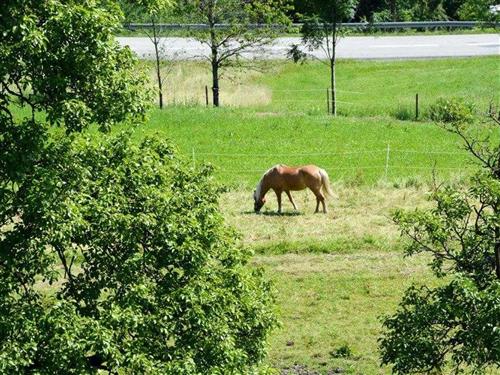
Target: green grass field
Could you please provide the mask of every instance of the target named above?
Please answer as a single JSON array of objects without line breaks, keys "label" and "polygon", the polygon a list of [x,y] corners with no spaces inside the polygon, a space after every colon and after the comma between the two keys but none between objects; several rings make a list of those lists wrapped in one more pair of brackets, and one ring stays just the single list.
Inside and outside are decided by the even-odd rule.
[{"label": "green grass field", "polygon": [[[436,282],[425,265],[426,257],[404,258],[402,252],[404,241],[400,239],[398,229],[390,217],[395,210],[431,206],[426,197],[427,187],[396,188],[384,185],[351,187],[340,184],[334,184],[335,197],[328,201],[329,214],[313,214],[314,198],[310,192],[295,192],[294,197],[301,211],[294,213],[288,200],[284,202],[284,216],[275,215],[276,199],[271,197],[262,216],[253,214],[251,196],[248,190],[229,191],[221,197],[221,209],[228,223],[236,228],[242,235],[241,244],[256,251],[251,264],[264,268],[266,276],[273,281],[277,300],[277,312],[283,325],[270,336],[268,364],[279,369],[291,368],[296,363],[323,374],[336,370],[354,374],[390,374],[390,367],[379,368],[377,340],[380,334],[380,317],[394,310],[405,289],[413,282],[431,284]],[[342,354],[346,347],[351,352]]]},{"label": "green grass field", "polygon": [[434,168],[444,177],[464,175],[473,166],[468,163],[468,157],[459,147],[458,139],[435,125],[428,123],[398,121],[392,118],[371,118],[339,117],[335,120],[326,115],[260,115],[254,112],[237,109],[226,109],[174,108],[154,112],[150,122],[138,130],[138,136],[157,132],[177,144],[181,152],[196,165],[207,161],[215,166],[220,181],[232,186],[240,186],[247,189],[255,186],[260,177],[268,168],[278,163],[293,165],[316,164],[326,169],[332,181],[340,181],[353,185],[371,184],[385,179],[396,184],[409,179],[429,179]]},{"label": "green grass field", "polygon": [[[252,73],[244,76],[237,72],[231,72],[232,80],[222,82],[222,102],[226,107],[216,109],[204,107],[204,84],[209,84],[208,74],[200,64],[191,63],[176,67],[170,83],[176,86],[176,105],[152,112],[148,123],[137,130],[135,137],[156,133],[172,140],[195,168],[205,161],[216,166],[216,179],[232,188],[221,198],[221,208],[229,224],[236,227],[241,234],[240,244],[256,252],[251,264],[262,267],[275,286],[278,312],[282,325],[270,338],[268,364],[278,369],[291,368],[295,365],[324,374],[334,371],[356,374],[387,374],[391,368],[379,366],[377,339],[380,335],[380,317],[394,311],[405,289],[412,283],[436,284],[426,265],[426,258],[403,258],[403,241],[391,218],[395,208],[409,209],[431,206],[426,196],[434,169],[439,180],[460,181],[475,169],[456,137],[427,120],[428,107],[439,97],[465,97],[477,103],[479,112],[486,110],[490,101],[498,104],[500,88],[497,58],[483,58],[413,61],[340,61],[338,67],[339,116],[335,119],[326,114],[327,67],[320,63],[271,65],[265,73]],[[293,193],[300,212],[293,212],[288,200],[284,201],[285,215],[275,215],[276,201],[271,193],[262,215],[253,215],[251,192],[263,172],[276,163],[295,165],[313,163],[324,167],[330,175],[336,195],[329,202],[330,212],[326,215],[313,215],[314,199],[310,192]],[[414,122],[414,97],[417,92],[420,97],[421,118]]]},{"label": "green grass field", "polygon": [[[428,121],[426,117],[429,106],[439,97],[464,97],[476,103],[478,112],[486,111],[490,102],[498,103],[500,88],[498,60],[494,57],[483,58],[404,61],[353,61],[341,60],[338,65],[339,116],[334,119],[326,113],[326,88],[328,84],[328,70],[324,64],[317,62],[302,65],[270,63],[266,73],[253,73],[245,75],[236,71],[229,72],[231,79],[222,82],[222,102],[226,107],[215,109],[193,104],[204,103],[204,83],[208,82],[208,72],[198,63],[186,63],[171,70],[170,85],[175,85],[175,92],[166,91],[167,103],[172,103],[176,94],[176,103],[187,103],[152,112],[150,121],[138,131],[138,136],[156,132],[171,139],[195,165],[208,161],[218,168],[217,174],[224,183],[248,188],[254,186],[262,173],[277,162],[293,165],[313,163],[326,168],[333,180],[356,184],[372,184],[383,179],[398,184],[403,180],[429,178],[434,168],[441,177],[462,176],[474,166],[468,164],[467,156],[459,148],[458,139]],[[418,91],[421,119],[413,122],[415,95]]]},{"label": "green grass field", "polygon": [[[334,370],[345,373],[356,374],[388,374],[391,370],[386,367],[380,368],[377,350],[377,339],[381,331],[379,317],[394,310],[404,290],[413,282],[425,283],[431,285],[436,282],[429,274],[425,267],[425,258],[405,259],[395,252],[383,253],[359,251],[352,255],[290,255],[256,257],[254,263],[265,268],[276,286],[278,310],[283,326],[272,335],[270,342],[269,364],[281,368],[291,367],[296,363],[324,373]],[[347,352],[341,348],[348,348]]]},{"label": "green grass field", "polygon": [[[482,110],[492,100],[498,104],[500,87],[499,62],[496,56],[489,57],[422,60],[389,60],[375,61],[339,60],[337,66],[338,111],[340,115],[363,117],[372,116],[396,116],[406,120],[415,118],[415,95],[419,93],[420,117],[424,119],[429,106],[439,97],[464,97],[476,102]],[[231,69],[225,72],[226,79],[221,80],[221,103],[225,106],[245,106],[261,112],[305,114],[321,115],[327,112],[326,90],[329,86],[329,67],[320,61],[310,61],[304,64],[281,62],[257,63],[258,71]],[[205,85],[211,87],[210,73],[206,64],[193,62],[181,62],[167,65],[164,70],[166,82],[165,95],[168,103],[205,104]]]},{"label": "green grass field", "polygon": [[[412,120],[415,112],[415,95],[419,93],[419,100],[421,116],[425,117],[429,106],[440,96],[448,97],[453,96],[465,97],[483,106],[490,100],[498,100],[499,84],[498,70],[499,66],[497,57],[475,59],[399,61],[365,61],[343,60],[338,67],[337,83],[339,104],[338,108],[339,114],[360,116],[395,115]],[[296,110],[310,111],[312,107],[320,113],[326,111],[326,89],[328,85],[328,67],[318,62],[300,66],[289,64],[277,75],[263,79],[273,91],[272,108],[284,107]]]}]

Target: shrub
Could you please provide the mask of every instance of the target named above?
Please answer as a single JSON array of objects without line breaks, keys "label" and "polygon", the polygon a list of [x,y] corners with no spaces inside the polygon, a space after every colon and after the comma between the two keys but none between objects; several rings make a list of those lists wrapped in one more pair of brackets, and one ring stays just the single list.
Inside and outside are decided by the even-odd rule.
[{"label": "shrub", "polygon": [[415,115],[408,107],[403,105],[399,103],[397,108],[394,112],[393,114],[396,119],[403,121],[407,121],[415,119]]},{"label": "shrub", "polygon": [[330,352],[330,355],[334,358],[350,358],[354,355],[353,354],[351,349],[346,343],[335,350]]},{"label": "shrub", "polygon": [[475,110],[474,104],[469,102],[462,98],[439,98],[434,104],[430,106],[429,113],[430,119],[436,122],[443,123],[463,123],[473,121]]}]

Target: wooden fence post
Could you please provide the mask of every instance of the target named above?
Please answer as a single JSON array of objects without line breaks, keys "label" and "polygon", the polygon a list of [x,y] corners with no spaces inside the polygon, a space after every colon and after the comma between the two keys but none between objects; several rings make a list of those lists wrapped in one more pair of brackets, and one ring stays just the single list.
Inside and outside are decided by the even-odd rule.
[{"label": "wooden fence post", "polygon": [[330,99],[329,90],[327,87],[326,91],[327,95],[327,113],[330,114]]},{"label": "wooden fence post", "polygon": [[418,120],[419,114],[419,96],[417,92],[415,99],[415,119]]},{"label": "wooden fence post", "polygon": [[389,165],[390,151],[390,146],[388,143],[387,148],[386,155],[385,172],[385,179],[387,182],[388,172]]}]

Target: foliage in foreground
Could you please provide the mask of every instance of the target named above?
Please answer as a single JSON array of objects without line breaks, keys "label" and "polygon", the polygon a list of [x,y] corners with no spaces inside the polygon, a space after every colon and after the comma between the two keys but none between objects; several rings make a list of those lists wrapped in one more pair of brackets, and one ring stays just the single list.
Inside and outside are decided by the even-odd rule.
[{"label": "foliage in foreground", "polygon": [[[234,234],[223,225],[217,202],[219,190],[211,181],[209,168],[192,173],[176,159],[169,145],[148,138],[138,147],[131,144],[126,136],[122,135],[96,143],[88,139],[58,139],[43,151],[29,181],[24,183],[15,196],[18,217],[4,233],[0,242],[1,263],[0,318],[0,373],[36,370],[46,373],[59,372],[71,363],[71,373],[91,372],[98,368],[126,370],[135,373],[205,373],[220,371],[236,373],[263,358],[263,341],[275,321],[270,308],[271,295],[267,284],[245,268],[247,256],[234,247]],[[58,286],[56,294],[49,293]]]},{"label": "foliage in foreground", "polygon": [[385,334],[380,341],[383,364],[392,364],[394,372],[399,374],[441,371],[450,367],[456,374],[465,371],[481,373],[486,369],[500,368],[500,149],[499,134],[500,122],[492,115],[493,125],[487,125],[482,134],[489,134],[484,139],[470,134],[463,122],[452,122],[447,128],[462,137],[468,150],[482,164],[483,170],[471,179],[469,188],[464,190],[448,187],[437,189],[433,196],[436,206],[430,211],[399,212],[396,216],[396,222],[401,226],[402,232],[412,240],[406,250],[407,255],[430,253],[432,257],[431,267],[436,276],[443,278],[443,285],[436,288],[414,286],[407,290],[396,314],[384,319]]},{"label": "foliage in foreground", "polygon": [[[264,339],[275,322],[268,285],[257,272],[246,269],[247,255],[234,247],[234,233],[224,225],[217,204],[220,189],[213,183],[209,167],[194,172],[177,158],[169,144],[148,138],[139,145],[131,144],[129,135],[88,137],[81,135],[91,123],[105,132],[115,123],[135,122],[144,117],[149,99],[143,74],[137,73],[135,60],[128,49],[120,49],[112,34],[120,24],[113,2],[87,1],[11,1],[1,8],[7,22],[0,24],[0,34],[4,37],[0,49],[0,373],[73,374],[107,372],[160,374],[239,373],[249,371],[263,356]],[[65,132],[55,129],[50,125],[59,125]]]}]

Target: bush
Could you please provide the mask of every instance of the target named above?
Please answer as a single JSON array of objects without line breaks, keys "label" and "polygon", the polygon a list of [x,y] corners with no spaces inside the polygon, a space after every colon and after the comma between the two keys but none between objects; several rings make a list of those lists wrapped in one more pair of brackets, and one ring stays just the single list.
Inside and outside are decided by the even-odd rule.
[{"label": "bush", "polygon": [[404,121],[414,120],[415,118],[415,113],[412,112],[408,107],[403,105],[399,102],[397,109],[395,110],[393,114],[395,118],[399,120]]},{"label": "bush", "polygon": [[163,374],[236,373],[247,372],[263,358],[265,338],[276,321],[271,308],[272,298],[269,286],[257,271],[250,271],[246,266],[248,254],[236,248],[234,232],[224,224],[218,209],[218,197],[221,189],[213,183],[209,166],[194,172],[176,157],[170,144],[153,139],[146,139],[138,146],[132,145],[127,134],[103,138],[99,141],[79,136],[56,139],[40,155],[31,175],[15,192],[16,215],[4,229],[0,244],[0,373],[94,373],[98,368],[113,372]]},{"label": "bush", "polygon": [[[463,139],[467,150],[473,155],[482,168],[470,181],[467,187],[444,186],[435,190],[433,196],[434,208],[406,212],[398,211],[394,219],[409,240],[406,249],[406,255],[425,253],[430,256],[430,266],[435,276],[441,280],[436,287],[412,286],[405,293],[396,313],[383,319],[384,333],[380,340],[382,364],[391,364],[394,374],[439,373],[448,369],[454,373],[470,373],[479,374],[497,371],[500,365],[500,332],[499,327],[500,303],[500,145],[497,138],[491,139],[489,134],[498,134],[500,119],[493,116],[491,125],[484,122],[475,127],[469,126],[466,133],[461,123],[455,122],[444,127]],[[472,127],[477,134],[469,133]]]},{"label": "bush", "polygon": [[436,122],[445,123],[463,123],[472,121],[475,113],[475,105],[461,98],[439,98],[434,104],[430,106],[429,113],[430,119]]}]

